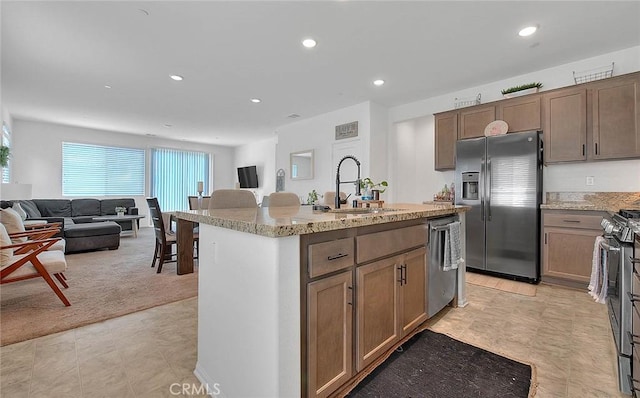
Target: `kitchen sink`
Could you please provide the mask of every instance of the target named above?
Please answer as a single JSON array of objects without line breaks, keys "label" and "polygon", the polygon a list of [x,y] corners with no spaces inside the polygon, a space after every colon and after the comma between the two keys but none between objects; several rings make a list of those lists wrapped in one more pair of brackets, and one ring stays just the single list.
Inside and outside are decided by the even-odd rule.
[{"label": "kitchen sink", "polygon": [[370,208],[346,208],[334,209],[328,210],[329,213],[346,214],[351,214],[355,215],[362,214],[378,214],[397,211],[401,211],[404,209],[388,208],[376,208],[372,207]]}]

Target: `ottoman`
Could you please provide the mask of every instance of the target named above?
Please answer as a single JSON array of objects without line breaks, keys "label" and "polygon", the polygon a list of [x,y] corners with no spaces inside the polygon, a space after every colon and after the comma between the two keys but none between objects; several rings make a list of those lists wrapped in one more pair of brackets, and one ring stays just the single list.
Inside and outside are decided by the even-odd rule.
[{"label": "ottoman", "polygon": [[70,253],[90,250],[103,249],[115,250],[119,247],[121,228],[119,224],[111,221],[106,222],[86,223],[75,224],[69,223],[65,223],[64,232],[66,243],[65,253]]}]

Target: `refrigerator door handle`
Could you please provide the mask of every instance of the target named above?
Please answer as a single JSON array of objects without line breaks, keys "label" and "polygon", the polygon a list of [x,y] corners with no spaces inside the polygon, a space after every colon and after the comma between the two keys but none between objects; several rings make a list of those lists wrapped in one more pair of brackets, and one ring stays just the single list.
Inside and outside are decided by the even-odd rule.
[{"label": "refrigerator door handle", "polygon": [[491,222],[491,185],[492,171],[491,158],[487,156],[487,170],[486,175],[487,181],[486,188],[487,216],[487,220]]},{"label": "refrigerator door handle", "polygon": [[485,194],[484,196],[485,186],[484,182],[485,174],[485,169],[486,167],[485,162],[485,158],[486,157],[482,156],[481,161],[481,165],[479,183],[479,191],[480,200],[481,220],[485,222]]}]

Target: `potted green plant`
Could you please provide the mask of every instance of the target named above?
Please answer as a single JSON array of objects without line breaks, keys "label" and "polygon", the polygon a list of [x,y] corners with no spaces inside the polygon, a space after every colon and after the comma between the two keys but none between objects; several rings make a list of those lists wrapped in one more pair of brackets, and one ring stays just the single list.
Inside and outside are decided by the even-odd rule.
[{"label": "potted green plant", "polygon": [[126,208],[125,207],[117,206],[115,209],[117,216],[121,217],[124,216],[125,212],[126,212]]},{"label": "potted green plant", "polygon": [[9,159],[10,155],[10,149],[9,147],[4,145],[0,145],[0,167],[6,167],[8,164]]},{"label": "potted green plant", "polygon": [[510,87],[501,91],[502,95],[507,98],[534,93],[539,91],[539,89],[544,85],[540,82],[534,82],[526,84],[517,86]]},{"label": "potted green plant", "polygon": [[363,200],[371,199],[374,200],[379,200],[379,195],[384,192],[388,186],[388,181],[384,180],[378,183],[376,183],[367,177],[362,179],[360,184],[361,188],[365,190],[365,192],[363,195]]},{"label": "potted green plant", "polygon": [[315,204],[318,202],[319,198],[320,195],[317,193],[315,189],[308,193],[307,204]]}]

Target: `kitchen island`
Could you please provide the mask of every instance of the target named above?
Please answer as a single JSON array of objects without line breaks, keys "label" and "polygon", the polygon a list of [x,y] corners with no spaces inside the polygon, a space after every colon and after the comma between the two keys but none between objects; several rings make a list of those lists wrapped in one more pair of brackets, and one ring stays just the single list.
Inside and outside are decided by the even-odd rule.
[{"label": "kitchen island", "polygon": [[[199,238],[198,354],[195,375],[223,397],[294,397],[329,394],[330,390],[308,392],[308,354],[305,347],[314,343],[308,341],[307,304],[308,293],[305,283],[309,280],[307,259],[319,255],[327,260],[326,245],[319,243],[308,253],[306,243],[320,236],[331,236],[329,246],[357,241],[357,231],[375,232],[366,236],[374,244],[382,238],[386,243],[377,246],[409,245],[401,243],[414,238],[406,232],[415,230],[429,218],[458,214],[464,230],[464,213],[469,208],[441,205],[394,204],[380,211],[371,208],[370,212],[351,213],[349,208],[336,213],[314,212],[311,207],[205,210],[174,213],[180,222],[196,222],[200,224]],[[359,309],[351,282],[343,284],[345,294],[344,309]],[[464,266],[458,269],[457,303],[464,306]],[[425,259],[425,245],[420,252],[415,246],[409,251],[384,258],[401,261],[417,251]],[[348,252],[347,245],[345,251],[333,256],[330,252],[328,258],[340,263],[361,253]],[[409,258],[398,269],[406,285],[407,273],[411,277]],[[343,272],[337,268],[325,271],[332,277],[340,277],[345,274],[351,280],[352,271]],[[339,333],[335,346],[340,347],[342,338],[350,349],[350,339]],[[353,367],[348,360],[347,371],[338,378],[349,380]],[[340,318],[335,316],[351,326],[351,315]],[[380,233],[390,233],[391,240]],[[464,252],[464,231],[461,243]],[[367,364],[373,358],[363,358]],[[358,295],[365,290],[356,288]],[[393,287],[394,292],[402,289]],[[353,249],[356,243],[349,243]],[[368,264],[376,266],[378,262]]]}]

